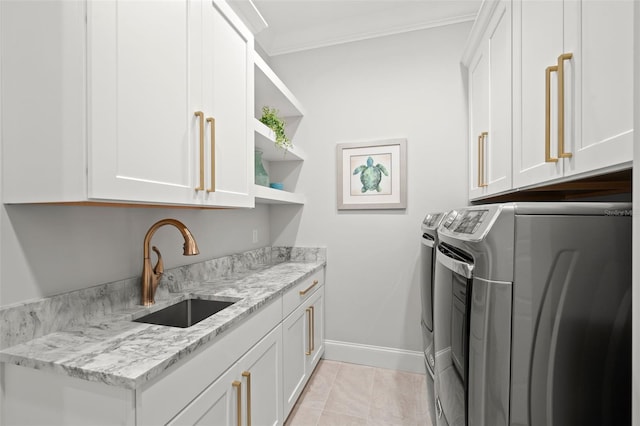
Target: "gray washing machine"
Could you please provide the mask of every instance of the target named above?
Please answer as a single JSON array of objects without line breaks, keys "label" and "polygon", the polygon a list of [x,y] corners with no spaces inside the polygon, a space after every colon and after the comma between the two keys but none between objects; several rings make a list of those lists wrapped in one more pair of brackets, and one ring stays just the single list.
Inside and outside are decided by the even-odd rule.
[{"label": "gray washing machine", "polygon": [[435,356],[433,344],[433,279],[435,263],[436,249],[438,243],[437,230],[445,215],[444,213],[431,213],[426,215],[421,225],[421,267],[420,280],[421,302],[421,325],[423,340],[423,347],[426,376],[427,397],[430,410],[429,411],[433,425],[435,422],[434,373],[433,369],[435,364]]},{"label": "gray washing machine", "polygon": [[505,425],[557,426],[574,425],[631,425],[631,203],[508,203],[473,206],[450,214],[440,226],[434,286],[434,325],[436,425],[498,426]]}]

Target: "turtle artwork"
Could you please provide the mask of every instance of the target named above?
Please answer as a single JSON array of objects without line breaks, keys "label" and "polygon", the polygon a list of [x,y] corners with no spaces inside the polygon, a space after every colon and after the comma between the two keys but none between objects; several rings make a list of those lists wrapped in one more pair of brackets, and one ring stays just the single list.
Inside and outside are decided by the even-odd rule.
[{"label": "turtle artwork", "polygon": [[374,191],[381,192],[380,183],[382,179],[382,175],[389,176],[387,169],[381,164],[373,165],[374,161],[372,157],[368,157],[365,165],[361,165],[354,169],[353,175],[360,174],[360,180],[363,186],[360,192],[364,193],[368,191]]}]

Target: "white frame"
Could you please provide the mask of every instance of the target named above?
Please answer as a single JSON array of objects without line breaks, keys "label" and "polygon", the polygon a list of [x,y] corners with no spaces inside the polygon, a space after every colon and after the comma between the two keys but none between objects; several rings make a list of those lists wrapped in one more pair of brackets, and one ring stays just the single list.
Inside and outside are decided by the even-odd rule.
[{"label": "white frame", "polygon": [[[406,209],[407,201],[407,174],[406,139],[392,139],[378,141],[336,144],[337,186],[337,210],[397,209]],[[390,189],[387,194],[370,193],[354,194],[351,190],[352,185],[351,180],[353,176],[350,158],[356,156],[379,155],[385,153],[391,156],[389,176],[390,182]]]}]

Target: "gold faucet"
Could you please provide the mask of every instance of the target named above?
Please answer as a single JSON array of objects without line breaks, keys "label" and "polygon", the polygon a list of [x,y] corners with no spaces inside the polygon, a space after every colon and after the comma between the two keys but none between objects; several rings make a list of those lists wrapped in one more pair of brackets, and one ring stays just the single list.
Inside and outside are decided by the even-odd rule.
[{"label": "gold faucet", "polygon": [[144,256],[142,278],[141,284],[142,288],[141,303],[145,306],[152,306],[155,302],[154,297],[160,279],[164,271],[163,263],[160,251],[153,245],[152,250],[157,254],[158,260],[154,268],[151,267],[150,253],[150,247],[151,239],[156,230],[165,225],[172,225],[178,229],[184,238],[184,255],[197,255],[199,252],[196,242],[188,228],[182,223],[175,219],[164,219],[157,222],[149,228],[144,239]]}]

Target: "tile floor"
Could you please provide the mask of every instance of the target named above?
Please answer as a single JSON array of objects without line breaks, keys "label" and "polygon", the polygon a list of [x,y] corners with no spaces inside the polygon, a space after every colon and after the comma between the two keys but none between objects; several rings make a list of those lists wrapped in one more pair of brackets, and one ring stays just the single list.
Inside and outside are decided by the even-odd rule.
[{"label": "tile floor", "polygon": [[286,422],[284,426],[342,426],[357,425],[380,426],[431,426],[427,405],[425,375],[325,360],[321,360]]}]

